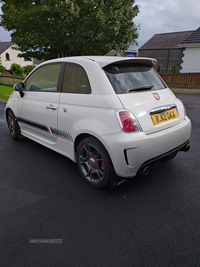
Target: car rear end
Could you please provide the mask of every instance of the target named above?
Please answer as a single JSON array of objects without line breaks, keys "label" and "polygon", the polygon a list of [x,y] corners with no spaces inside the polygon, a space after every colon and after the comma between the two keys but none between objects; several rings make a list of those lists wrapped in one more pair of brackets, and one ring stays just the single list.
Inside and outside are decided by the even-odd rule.
[{"label": "car rear end", "polygon": [[172,158],[179,150],[187,151],[189,148],[189,140],[191,133],[191,123],[186,113],[183,103],[178,99],[174,95],[153,68],[156,61],[151,59],[138,58],[136,59],[116,59],[110,63],[99,63],[103,69],[123,107],[121,110],[116,110],[116,116],[121,130],[113,135],[107,135],[103,137],[106,144],[109,144],[108,149],[116,172],[119,176],[128,177],[134,177],[140,169],[145,173],[151,163],[162,158]]}]

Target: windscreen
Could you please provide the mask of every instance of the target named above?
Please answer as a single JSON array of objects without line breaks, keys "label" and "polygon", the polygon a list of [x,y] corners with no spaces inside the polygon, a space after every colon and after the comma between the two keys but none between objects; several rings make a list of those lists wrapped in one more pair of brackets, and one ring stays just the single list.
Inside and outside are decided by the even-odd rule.
[{"label": "windscreen", "polygon": [[166,88],[166,86],[152,67],[144,64],[123,63],[121,64],[111,64],[103,68],[110,82],[114,89],[117,94],[122,94],[130,92],[145,90],[155,90],[162,89]]}]

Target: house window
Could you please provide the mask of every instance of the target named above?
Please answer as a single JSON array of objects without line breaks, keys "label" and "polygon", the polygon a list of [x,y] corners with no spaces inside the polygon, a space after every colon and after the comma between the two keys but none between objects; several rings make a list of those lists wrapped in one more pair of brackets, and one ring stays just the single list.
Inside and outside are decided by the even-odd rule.
[{"label": "house window", "polygon": [[10,56],[7,52],[6,55],[6,61],[10,61]]}]

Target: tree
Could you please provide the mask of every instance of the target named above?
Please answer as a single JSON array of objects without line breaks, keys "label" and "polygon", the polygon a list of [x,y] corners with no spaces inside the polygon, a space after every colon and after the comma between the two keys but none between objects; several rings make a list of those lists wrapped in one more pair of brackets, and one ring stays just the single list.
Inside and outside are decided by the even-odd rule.
[{"label": "tree", "polygon": [[2,3],[2,9],[3,13],[0,25],[9,31],[12,31],[11,37],[13,42],[17,45],[19,50],[23,52],[20,56],[26,59],[33,57],[40,59],[48,59],[66,56],[83,55],[87,55],[91,54],[100,55],[107,53],[111,49],[118,51],[126,50],[129,46],[134,44],[138,36],[137,28],[132,20],[138,14],[139,10],[137,5],[134,6],[135,0],[34,0],[8,0],[0,1]]}]

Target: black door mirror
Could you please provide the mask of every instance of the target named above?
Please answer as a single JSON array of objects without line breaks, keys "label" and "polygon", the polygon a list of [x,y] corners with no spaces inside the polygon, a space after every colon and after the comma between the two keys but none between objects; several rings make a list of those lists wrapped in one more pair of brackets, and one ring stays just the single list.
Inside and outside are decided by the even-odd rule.
[{"label": "black door mirror", "polygon": [[24,95],[24,91],[23,93],[24,89],[24,84],[20,82],[21,83],[18,83],[14,85],[14,89],[19,92],[21,97],[25,96]]}]

